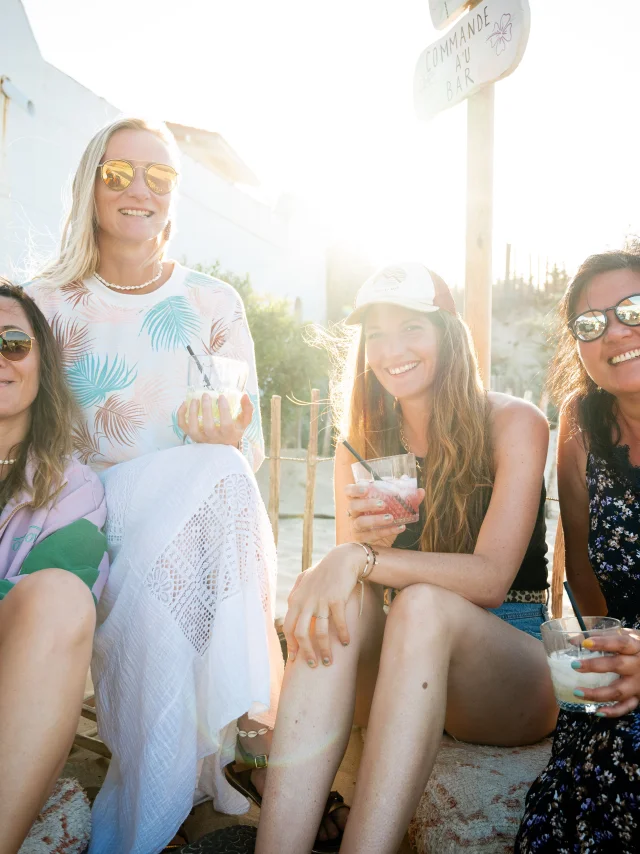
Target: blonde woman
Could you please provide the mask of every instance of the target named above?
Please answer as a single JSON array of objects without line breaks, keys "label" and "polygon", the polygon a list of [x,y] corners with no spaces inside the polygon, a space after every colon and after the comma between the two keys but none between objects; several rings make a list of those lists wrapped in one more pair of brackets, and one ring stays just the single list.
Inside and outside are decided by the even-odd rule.
[{"label": "blonde woman", "polygon": [[[92,666],[100,732],[113,753],[106,780],[94,804],[91,854],[155,854],[170,841],[196,801],[213,798],[216,809],[229,813],[245,812],[249,803],[225,781],[223,767],[233,760],[238,731],[260,734],[249,742],[252,756],[268,755],[283,662],[273,623],[272,605],[275,582],[275,552],[270,526],[253,474],[264,458],[253,345],[240,296],[228,285],[166,258],[166,245],[173,227],[179,167],[175,145],[163,131],[136,119],[116,121],[96,134],[85,150],[73,182],[73,199],[58,258],[39,274],[29,290],[46,315],[63,349],[68,380],[85,417],[74,438],[78,457],[102,473],[109,513],[107,532],[113,571],[100,603]],[[250,368],[241,414],[233,421],[226,401],[220,401],[220,426],[215,425],[206,404],[201,424],[193,403],[187,424],[185,400],[188,348],[245,360]],[[254,785],[261,787],[264,770],[254,770]]]},{"label": "blonde woman", "polygon": [[[337,546],[313,568],[303,573],[290,597],[285,627],[289,653],[256,845],[257,854],[309,854],[327,795],[343,756],[353,721],[368,728],[353,802],[342,840],[332,848],[346,854],[393,854],[399,846],[428,779],[444,729],[457,739],[496,745],[535,743],[553,729],[557,711],[538,628],[545,618],[546,574],[543,503],[543,477],[549,430],[541,412],[526,402],[483,390],[469,336],[443,280],[418,263],[385,268],[361,287],[355,310],[346,322],[361,327],[346,389],[347,440],[364,457],[371,458],[411,451],[418,457],[424,494],[420,523],[406,528],[394,525],[365,487],[355,486],[351,472],[352,456],[343,444],[337,447],[335,485]],[[390,604],[387,616],[382,606],[383,587]]]}]

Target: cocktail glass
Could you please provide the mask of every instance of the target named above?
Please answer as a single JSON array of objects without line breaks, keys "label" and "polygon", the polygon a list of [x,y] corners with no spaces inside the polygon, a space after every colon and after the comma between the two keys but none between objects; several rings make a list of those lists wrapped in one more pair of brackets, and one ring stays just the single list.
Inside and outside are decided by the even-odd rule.
[{"label": "cocktail glass", "polygon": [[566,711],[594,714],[600,707],[613,705],[612,702],[597,702],[575,696],[574,691],[580,688],[594,689],[608,686],[619,678],[619,674],[612,672],[599,673],[583,672],[572,668],[572,663],[602,657],[610,657],[614,653],[585,649],[581,642],[591,637],[609,636],[613,634],[619,634],[622,630],[620,620],[607,617],[583,617],[586,631],[581,629],[577,619],[572,617],[551,620],[542,624],[541,629],[542,638],[548,659],[555,696],[559,706]]},{"label": "cocktail glass", "polygon": [[395,524],[407,524],[418,521],[420,500],[418,489],[416,460],[414,454],[410,453],[368,460],[367,463],[381,479],[375,479],[372,473],[359,461],[351,465],[356,484],[368,486],[367,498],[374,498],[385,502],[379,513],[390,514]]},{"label": "cocktail glass", "polygon": [[248,364],[241,360],[206,354],[195,354],[195,358],[190,355],[188,364],[187,393],[186,398],[187,408],[186,419],[188,424],[188,417],[191,401],[196,398],[199,402],[198,417],[202,424],[202,398],[204,394],[210,395],[213,414],[213,420],[216,425],[220,425],[220,416],[218,404],[218,397],[223,394],[229,405],[231,414],[234,419],[240,414],[242,397],[248,374]]}]

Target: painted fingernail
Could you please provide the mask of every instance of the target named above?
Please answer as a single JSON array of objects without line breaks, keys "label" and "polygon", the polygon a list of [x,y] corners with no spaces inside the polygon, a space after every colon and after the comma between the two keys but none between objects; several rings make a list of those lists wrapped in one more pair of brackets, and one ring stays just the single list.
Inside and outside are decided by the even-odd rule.
[{"label": "painted fingernail", "polygon": [[349,644],[349,642],[342,642],[343,647],[347,647]]},{"label": "painted fingernail", "polygon": [[294,661],[296,657],[296,653],[294,652],[290,652],[288,655],[288,661]]},{"label": "painted fingernail", "polygon": [[588,649],[590,649],[594,647],[594,640],[592,639],[585,639],[587,640],[583,641],[582,646]]},{"label": "painted fingernail", "polygon": [[330,665],[330,660],[328,657],[324,657],[323,660],[323,664],[326,666]]},{"label": "painted fingernail", "polygon": [[571,664],[572,669],[576,670],[580,670],[583,664],[579,661],[572,661]]},{"label": "painted fingernail", "polygon": [[596,716],[602,718],[604,718],[609,717],[603,712],[596,712]]},{"label": "painted fingernail", "polygon": [[380,500],[376,501],[376,506],[380,508],[384,507],[385,505],[384,501]]},{"label": "painted fingernail", "polygon": [[585,695],[584,692],[579,689],[575,689],[573,693],[574,695],[575,696],[579,698],[584,698]]},{"label": "painted fingernail", "polygon": [[384,514],[384,517],[382,517],[386,520],[392,520],[392,518],[393,518],[391,514]]},{"label": "painted fingernail", "polygon": [[310,660],[307,661],[309,667],[313,668],[316,666],[316,662],[315,661],[310,659]]},{"label": "painted fingernail", "polygon": [[405,525],[401,525],[397,527],[397,531],[400,532],[404,531],[405,529]]},{"label": "painted fingernail", "polygon": [[368,490],[368,487],[364,486],[359,486],[358,489],[359,494],[366,494]]}]

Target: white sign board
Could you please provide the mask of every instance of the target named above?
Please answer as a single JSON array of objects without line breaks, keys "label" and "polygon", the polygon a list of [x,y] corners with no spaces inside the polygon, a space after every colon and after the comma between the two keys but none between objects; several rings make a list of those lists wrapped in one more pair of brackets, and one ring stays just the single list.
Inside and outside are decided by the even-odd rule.
[{"label": "white sign board", "polygon": [[525,51],[530,27],[530,12],[528,0],[485,0],[456,22],[446,35],[423,51],[418,61],[414,78],[414,102],[418,117],[428,120],[438,113],[457,104],[488,84],[509,75],[518,65]]},{"label": "white sign board", "polygon": [[457,17],[475,1],[473,0],[429,0],[429,7],[433,24],[436,29],[443,29]]}]

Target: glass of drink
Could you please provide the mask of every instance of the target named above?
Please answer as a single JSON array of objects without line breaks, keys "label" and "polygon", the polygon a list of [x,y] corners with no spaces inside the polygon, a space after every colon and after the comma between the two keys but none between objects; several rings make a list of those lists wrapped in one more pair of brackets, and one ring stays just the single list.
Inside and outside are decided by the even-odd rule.
[{"label": "glass of drink", "polygon": [[413,453],[404,454],[368,460],[367,463],[381,479],[375,479],[372,473],[359,461],[351,465],[356,484],[369,486],[367,497],[384,501],[384,507],[379,513],[390,514],[395,524],[406,524],[418,521],[420,500],[418,489],[416,459]]},{"label": "glass of drink", "polygon": [[596,713],[600,707],[613,705],[613,702],[598,702],[575,696],[574,691],[579,688],[593,689],[608,686],[619,678],[619,674],[612,672],[599,673],[583,672],[572,668],[572,663],[602,657],[610,657],[613,653],[583,648],[582,642],[588,638],[622,633],[620,620],[607,617],[583,617],[587,631],[582,631],[576,617],[549,620],[541,625],[542,638],[548,658],[555,695],[560,708],[573,712]]},{"label": "glass of drink", "polygon": [[241,399],[244,391],[248,373],[248,364],[241,360],[206,354],[195,354],[195,358],[190,354],[188,364],[187,393],[186,397],[187,409],[186,417],[187,423],[191,401],[196,398],[199,402],[198,417],[202,424],[202,398],[204,394],[210,395],[213,414],[213,418],[216,425],[220,425],[220,416],[218,404],[218,397],[223,394],[228,403],[233,419],[237,418],[241,409]]}]

